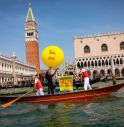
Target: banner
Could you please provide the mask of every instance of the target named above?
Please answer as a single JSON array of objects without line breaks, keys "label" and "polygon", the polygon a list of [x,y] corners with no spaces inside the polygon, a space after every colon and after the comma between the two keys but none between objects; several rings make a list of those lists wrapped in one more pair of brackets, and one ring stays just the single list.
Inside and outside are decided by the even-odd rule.
[{"label": "banner", "polygon": [[73,76],[63,76],[59,78],[59,83],[60,91],[73,91]]}]

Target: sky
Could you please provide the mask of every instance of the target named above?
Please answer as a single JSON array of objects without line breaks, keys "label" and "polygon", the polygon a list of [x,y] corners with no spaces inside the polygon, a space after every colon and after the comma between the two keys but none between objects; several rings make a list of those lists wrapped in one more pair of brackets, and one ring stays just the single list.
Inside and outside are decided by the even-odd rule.
[{"label": "sky", "polygon": [[30,2],[32,6],[33,14],[37,23],[37,27],[38,29],[40,57],[41,69],[47,68],[42,62],[41,57],[42,50],[50,45],[55,45],[59,47],[63,50],[65,58],[64,60],[73,63],[74,59],[74,52],[73,37],[75,36],[99,34],[104,34],[112,32],[124,32],[124,0],[0,0],[0,53],[8,57],[15,53],[17,57],[17,59],[25,63],[26,59],[25,51],[26,53],[25,44],[25,22],[28,10],[29,2]]}]

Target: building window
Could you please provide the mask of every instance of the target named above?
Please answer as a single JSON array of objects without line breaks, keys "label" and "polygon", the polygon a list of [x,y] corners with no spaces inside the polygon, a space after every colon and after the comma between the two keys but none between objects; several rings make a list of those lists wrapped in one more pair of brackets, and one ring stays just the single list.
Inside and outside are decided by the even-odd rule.
[{"label": "building window", "polygon": [[102,52],[107,51],[108,51],[108,48],[106,44],[102,44],[101,49]]},{"label": "building window", "polygon": [[123,64],[123,59],[121,57],[120,62],[120,64]]},{"label": "building window", "polygon": [[81,67],[84,67],[83,62],[81,62]]},{"label": "building window", "polygon": [[120,50],[123,50],[124,48],[124,42],[121,42],[120,45]]},{"label": "building window", "polygon": [[87,67],[87,64],[85,60],[84,67]]},{"label": "building window", "polygon": [[124,76],[124,67],[122,70],[122,76]]},{"label": "building window", "polygon": [[88,67],[90,67],[90,61],[88,61]]},{"label": "building window", "polygon": [[27,36],[33,36],[33,32],[29,32],[31,33],[27,33]]},{"label": "building window", "polygon": [[100,67],[101,65],[101,61],[99,59],[98,64]]},{"label": "building window", "polygon": [[108,61],[106,59],[105,64],[106,65],[108,65]]},{"label": "building window", "polygon": [[117,58],[116,63],[117,64],[119,64],[119,60]]},{"label": "building window", "polygon": [[96,40],[99,41],[99,39]]},{"label": "building window", "polygon": [[95,66],[97,66],[97,61],[95,61]]},{"label": "building window", "polygon": [[80,43],[83,43],[83,40],[81,39]]},{"label": "building window", "polygon": [[90,53],[90,48],[87,44],[84,48],[84,53]]},{"label": "building window", "polygon": [[79,61],[77,64],[77,67],[81,68],[79,67],[81,67]]}]

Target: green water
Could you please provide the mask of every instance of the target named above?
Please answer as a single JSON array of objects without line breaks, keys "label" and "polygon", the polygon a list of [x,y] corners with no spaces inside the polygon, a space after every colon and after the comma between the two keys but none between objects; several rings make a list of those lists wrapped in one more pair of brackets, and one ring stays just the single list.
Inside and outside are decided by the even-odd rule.
[{"label": "green water", "polygon": [[110,96],[97,98],[91,100],[87,100],[76,102],[57,103],[53,104],[45,105],[38,103],[16,103],[5,109],[1,108],[0,109],[0,127],[124,127],[124,94],[121,93]]}]

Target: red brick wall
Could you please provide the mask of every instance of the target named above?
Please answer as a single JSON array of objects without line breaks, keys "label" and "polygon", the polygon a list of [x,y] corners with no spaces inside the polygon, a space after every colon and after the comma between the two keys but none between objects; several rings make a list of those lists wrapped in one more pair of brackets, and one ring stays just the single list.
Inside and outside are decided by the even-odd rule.
[{"label": "red brick wall", "polygon": [[40,73],[40,67],[39,54],[39,46],[37,41],[29,41],[27,42],[26,43],[26,63],[28,64],[35,65],[37,73]]}]

